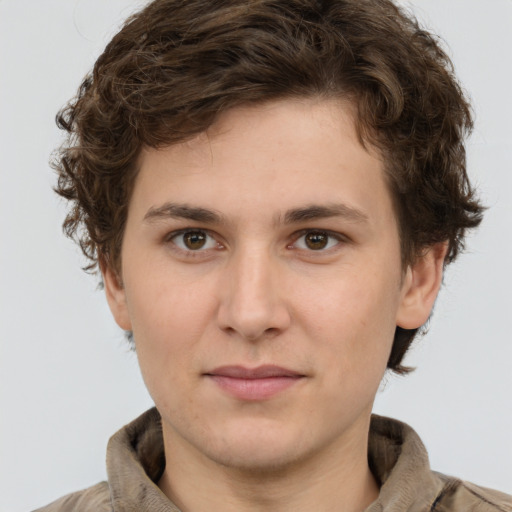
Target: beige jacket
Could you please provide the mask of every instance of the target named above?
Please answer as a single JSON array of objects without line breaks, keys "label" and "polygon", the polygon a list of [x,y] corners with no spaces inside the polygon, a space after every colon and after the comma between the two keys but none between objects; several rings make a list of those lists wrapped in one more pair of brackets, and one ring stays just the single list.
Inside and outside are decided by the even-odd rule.
[{"label": "beige jacket", "polygon": [[[431,471],[426,451],[417,434],[409,426],[394,420],[373,415],[371,425],[369,447],[369,460],[372,471],[381,485],[379,498],[363,512],[512,512],[512,497]],[[165,465],[159,413],[155,409],[151,409],[115,434],[109,441],[107,452],[107,464],[108,482],[102,482],[90,488],[64,497],[36,512],[181,512],[159,489],[156,484],[163,472]]]}]

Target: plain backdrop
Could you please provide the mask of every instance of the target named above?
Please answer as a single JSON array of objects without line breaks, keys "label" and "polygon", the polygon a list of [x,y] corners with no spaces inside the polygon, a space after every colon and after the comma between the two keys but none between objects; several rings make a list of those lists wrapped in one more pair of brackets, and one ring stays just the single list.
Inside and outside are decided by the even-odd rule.
[{"label": "plain backdrop", "polygon": [[[62,139],[54,123],[55,113],[75,92],[80,81],[124,18],[144,3],[136,0],[0,0],[0,429],[0,511],[24,512],[105,478],[104,452],[109,435],[152,405],[139,374],[136,359],[111,317],[96,279],[80,271],[84,261],[77,248],[60,233],[65,207],[52,191],[54,176],[48,164],[49,155]],[[419,341],[407,361],[418,369],[406,378],[386,376],[374,410],[409,422],[424,439],[434,469],[512,493],[512,347],[509,323],[512,315],[512,196],[512,96],[511,92],[512,4],[511,0],[417,0],[409,4],[420,19],[444,39],[459,76],[473,100],[477,125],[469,146],[469,171],[490,211],[478,232],[469,240],[468,251],[447,273],[427,337]]]}]

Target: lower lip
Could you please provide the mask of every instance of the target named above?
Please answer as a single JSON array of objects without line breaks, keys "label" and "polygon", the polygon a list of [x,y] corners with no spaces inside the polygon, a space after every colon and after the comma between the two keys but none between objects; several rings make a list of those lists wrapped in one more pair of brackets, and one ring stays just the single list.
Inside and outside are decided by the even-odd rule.
[{"label": "lower lip", "polygon": [[301,377],[278,376],[274,377],[251,379],[235,378],[216,375],[209,376],[220,388],[236,398],[248,401],[255,401],[268,399],[281,392],[289,388],[299,381]]}]

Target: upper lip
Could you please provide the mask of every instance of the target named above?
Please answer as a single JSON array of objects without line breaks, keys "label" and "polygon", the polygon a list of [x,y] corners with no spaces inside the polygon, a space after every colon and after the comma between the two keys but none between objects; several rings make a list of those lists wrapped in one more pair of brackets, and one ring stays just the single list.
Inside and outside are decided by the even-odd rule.
[{"label": "upper lip", "polygon": [[277,377],[301,377],[305,375],[295,371],[274,365],[264,365],[254,368],[247,368],[243,366],[233,365],[231,366],[222,366],[206,373],[206,375],[213,376],[219,376],[240,379],[259,379]]}]

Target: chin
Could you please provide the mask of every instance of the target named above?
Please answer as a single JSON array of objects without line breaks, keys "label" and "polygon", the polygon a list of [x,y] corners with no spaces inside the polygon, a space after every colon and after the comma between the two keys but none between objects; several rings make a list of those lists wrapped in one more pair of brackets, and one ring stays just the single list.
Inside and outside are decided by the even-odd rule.
[{"label": "chin", "polygon": [[307,457],[309,451],[303,442],[304,436],[299,436],[298,433],[286,432],[280,429],[259,428],[255,425],[251,428],[244,429],[243,433],[239,432],[232,435],[224,433],[221,439],[209,445],[209,449],[205,451],[211,460],[225,467],[244,472],[265,474],[284,471]]},{"label": "chin", "polygon": [[214,462],[229,469],[248,474],[261,475],[269,475],[277,473],[281,474],[295,465],[299,462],[301,458],[297,450],[291,447],[287,451],[283,446],[277,451],[274,446],[263,446],[259,445],[256,447],[251,447],[244,450],[230,448],[217,453],[212,453],[211,458]]}]

